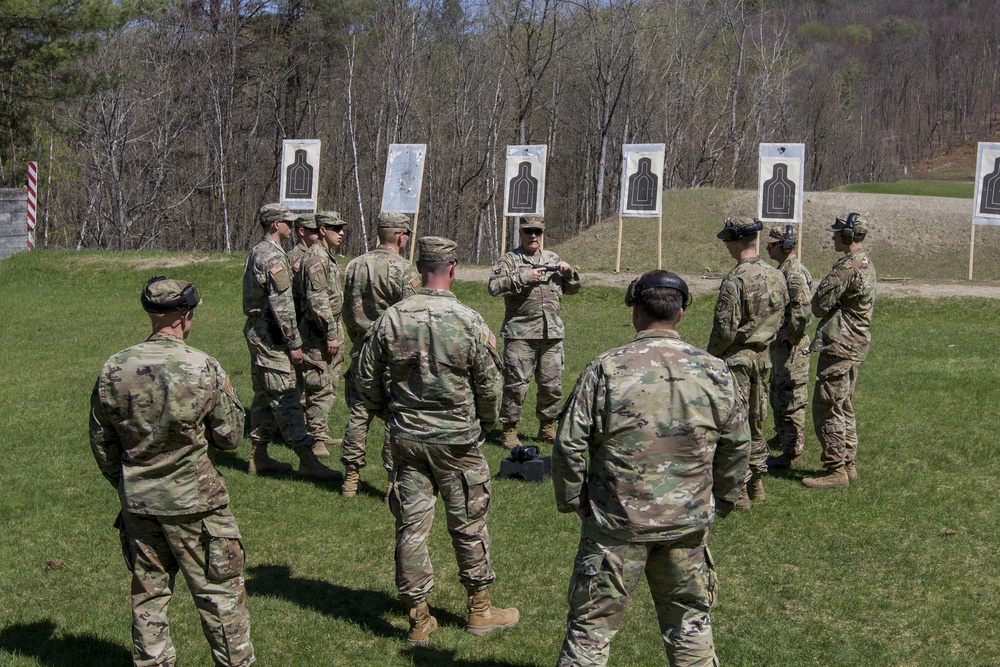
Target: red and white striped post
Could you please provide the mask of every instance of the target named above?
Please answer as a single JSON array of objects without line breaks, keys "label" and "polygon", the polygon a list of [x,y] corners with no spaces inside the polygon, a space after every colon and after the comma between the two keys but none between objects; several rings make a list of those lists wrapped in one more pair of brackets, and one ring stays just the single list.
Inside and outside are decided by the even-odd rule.
[{"label": "red and white striped post", "polygon": [[35,235],[37,200],[37,181],[38,171],[36,162],[28,162],[28,169],[27,194],[27,243],[29,249],[34,249],[35,245]]}]

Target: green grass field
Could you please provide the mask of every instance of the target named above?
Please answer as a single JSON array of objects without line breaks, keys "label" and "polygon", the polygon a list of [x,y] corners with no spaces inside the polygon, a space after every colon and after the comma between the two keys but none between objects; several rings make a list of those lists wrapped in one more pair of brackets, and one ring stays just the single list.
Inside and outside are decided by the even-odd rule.
[{"label": "green grass field", "polygon": [[[722,588],[712,620],[722,665],[996,665],[1000,644],[995,618],[1000,601],[996,532],[1000,437],[991,413],[1000,402],[995,334],[1000,324],[995,301],[880,300],[876,306],[873,352],[862,368],[856,400],[860,433],[859,482],[846,489],[814,491],[800,485],[800,472],[766,480],[768,498],[748,513],[735,513],[715,527],[711,540]],[[248,355],[241,334],[240,257],[204,256],[194,265],[173,254],[21,253],[0,263],[0,369],[0,450],[5,458],[0,469],[0,666],[123,667],[129,664],[128,580],[112,524],[118,509],[117,496],[99,474],[87,444],[87,400],[100,365],[111,354],[146,337],[149,328],[137,295],[148,276],[162,274],[198,281],[204,297],[190,342],[220,359],[246,403],[251,399]],[[379,463],[380,427],[369,437],[369,462],[358,498],[343,499],[336,484],[247,476],[248,444],[216,461],[226,475],[248,555],[247,576],[255,644],[261,665],[424,665],[512,667],[554,665],[564,630],[567,585],[578,538],[579,520],[556,512],[550,486],[496,480],[489,518],[497,580],[492,590],[497,603],[519,606],[523,621],[514,629],[479,639],[464,633],[464,596],[440,512],[430,547],[438,578],[431,603],[442,625],[427,649],[410,650],[405,641],[406,614],[394,595],[392,519],[380,500],[386,479]],[[591,357],[632,337],[630,319],[619,289],[588,287],[563,302],[568,331],[566,389]],[[611,666],[666,665],[647,589],[642,585],[612,650]],[[209,665],[209,654],[189,594],[180,582],[172,607],[172,631],[182,665]],[[455,292],[498,329],[503,305],[480,284],[460,283]],[[702,346],[708,337],[713,301],[703,296],[680,323],[681,337]],[[486,452],[494,473],[504,453],[494,436]],[[331,419],[333,432],[342,429],[346,416],[341,398]],[[818,466],[817,445],[810,432],[806,445],[809,465]],[[49,571],[45,563],[56,558],[66,565]],[[521,431],[532,432],[538,425],[527,418]],[[292,453],[275,448],[289,462]]]},{"label": "green grass field", "polygon": [[892,182],[879,182],[850,184],[837,189],[837,191],[878,194],[944,197],[970,199],[974,197],[974,183],[968,182],[937,180],[908,179]]}]

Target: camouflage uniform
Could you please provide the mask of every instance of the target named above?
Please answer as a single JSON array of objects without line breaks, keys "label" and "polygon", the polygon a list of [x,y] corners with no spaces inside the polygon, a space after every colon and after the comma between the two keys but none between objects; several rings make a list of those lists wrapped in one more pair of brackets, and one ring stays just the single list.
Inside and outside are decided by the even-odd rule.
[{"label": "camouflage uniform", "polygon": [[426,600],[433,586],[433,573],[427,549],[437,492],[441,494],[458,562],[460,580],[469,592],[485,589],[495,578],[489,555],[490,539],[486,525],[491,489],[490,469],[479,448],[486,434],[495,424],[501,389],[501,377],[494,337],[480,314],[460,303],[450,291],[421,288],[416,294],[387,309],[364,342],[358,361],[357,386],[369,410],[386,417],[393,442],[396,482],[390,504],[396,517],[396,581],[399,597],[412,607]]},{"label": "camouflage uniform", "polygon": [[291,271],[283,250],[269,238],[263,237],[251,250],[246,261],[243,276],[243,311],[247,318],[244,331],[251,359],[251,375],[254,397],[250,413],[250,440],[255,445],[267,445],[278,436],[292,448],[309,448],[314,440],[307,431],[294,370],[288,355],[288,349],[301,348],[303,343],[297,325],[293,296]]},{"label": "camouflage uniform", "polygon": [[610,645],[644,571],[655,605],[670,665],[717,665],[709,613],[715,601],[717,580],[707,541],[717,506],[729,509],[739,497],[746,474],[749,446],[746,411],[733,376],[724,363],[680,340],[675,330],[652,329],[640,332],[630,344],[601,354],[586,367],[561,413],[552,460],[556,504],[560,512],[583,512],[585,516],[569,592],[568,628],[558,665],[606,665]]},{"label": "camouflage uniform", "polygon": [[812,350],[820,352],[813,398],[813,420],[815,432],[822,447],[822,464],[829,471],[854,463],[858,445],[855,414],[852,399],[860,365],[867,355],[871,339],[870,331],[877,281],[875,268],[864,249],[845,254],[833,267],[817,288],[812,300],[812,312],[819,320]]},{"label": "camouflage uniform", "polygon": [[308,249],[304,244],[300,242],[295,245],[286,255],[289,266],[292,267],[292,275],[298,270],[298,264]]},{"label": "camouflage uniform", "polygon": [[735,377],[742,397],[748,404],[748,419],[752,441],[749,468],[750,472],[759,475],[766,473],[767,444],[764,437],[763,424],[767,416],[767,377],[771,363],[767,348],[777,334],[788,299],[784,276],[757,256],[740,261],[723,279],[714,315],[714,322],[707,349],[709,353],[724,359]]},{"label": "camouflage uniform", "polygon": [[812,276],[796,256],[790,256],[779,268],[785,279],[789,297],[780,331],[784,331],[788,337],[786,341],[774,340],[770,345],[770,357],[773,369],[770,386],[770,402],[774,415],[775,428],[784,454],[790,457],[801,456],[804,447],[810,340],[806,329],[811,319]]},{"label": "camouflage uniform", "polygon": [[326,247],[320,242],[315,242],[295,264],[293,289],[299,318],[298,327],[303,340],[303,363],[297,370],[302,391],[307,429],[316,441],[328,441],[328,420],[336,392],[337,357],[342,357],[340,351],[335,355],[329,355],[327,341],[342,340],[339,308],[335,315],[330,304],[334,301],[334,291],[340,297],[339,277],[333,270]]},{"label": "camouflage uniform", "polygon": [[105,363],[91,396],[90,433],[91,448],[104,477],[118,490],[122,509],[117,520],[124,557],[133,577],[131,586],[133,662],[134,666],[175,665],[176,653],[170,637],[167,613],[177,572],[182,573],[195,601],[215,665],[251,665],[255,659],[249,634],[250,623],[243,575],[244,552],[238,527],[228,505],[230,500],[224,480],[212,463],[213,449],[235,450],[243,434],[244,410],[219,362],[171,335],[156,332],[145,341],[113,356]]},{"label": "camouflage uniform", "polygon": [[[367,432],[373,417],[365,407],[357,387],[357,359],[365,336],[379,316],[390,306],[413,294],[420,284],[420,278],[412,264],[393,248],[386,245],[381,245],[369,252],[354,259],[346,266],[343,317],[346,330],[352,343],[350,364],[345,376],[345,400],[350,413],[343,440],[341,461],[346,467],[359,469],[365,466]],[[382,452],[383,465],[388,472],[392,470],[392,457],[387,429]]]},{"label": "camouflage uniform", "polygon": [[500,334],[504,337],[504,380],[500,419],[503,424],[515,424],[520,421],[524,399],[533,374],[537,385],[536,415],[540,421],[556,419],[562,397],[562,379],[564,368],[564,326],[560,316],[560,304],[563,293],[570,295],[578,293],[582,287],[579,275],[574,269],[572,276],[566,280],[558,271],[548,271],[542,283],[530,284],[527,279],[527,272],[534,265],[556,266],[561,260],[557,254],[543,249],[531,256],[520,247],[505,254],[494,267],[488,285],[489,295],[505,297],[505,316]]}]

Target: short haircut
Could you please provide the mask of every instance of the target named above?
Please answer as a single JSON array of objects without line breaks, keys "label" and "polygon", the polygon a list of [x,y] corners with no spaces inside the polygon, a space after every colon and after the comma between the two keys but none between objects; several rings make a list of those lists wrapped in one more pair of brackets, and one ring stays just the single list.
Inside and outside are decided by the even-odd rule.
[{"label": "short haircut", "polygon": [[402,228],[396,228],[378,227],[377,232],[378,238],[380,243],[383,244],[393,241],[399,232],[406,231]]},{"label": "short haircut", "polygon": [[756,244],[758,237],[759,232],[752,232],[742,236],[734,241],[739,247],[744,248],[748,248]]},{"label": "short haircut", "polygon": [[418,259],[416,263],[418,272],[422,274],[437,275],[442,274],[447,272],[450,266],[457,262],[454,260],[430,260]]},{"label": "short haircut", "polygon": [[[684,302],[684,296],[681,291],[667,287],[645,287],[634,302],[644,313],[655,321],[673,323],[677,322],[679,314]],[[659,270],[655,270],[647,273],[644,277],[666,274],[670,272]]]}]

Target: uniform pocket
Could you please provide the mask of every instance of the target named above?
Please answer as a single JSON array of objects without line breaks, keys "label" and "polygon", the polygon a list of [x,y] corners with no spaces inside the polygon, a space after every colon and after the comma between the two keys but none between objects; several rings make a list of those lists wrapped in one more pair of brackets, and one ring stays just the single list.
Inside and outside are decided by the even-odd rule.
[{"label": "uniform pocket", "polygon": [[238,527],[233,517],[215,516],[203,519],[203,540],[205,547],[206,559],[206,576],[209,581],[216,582],[223,582],[241,575],[243,571],[245,560],[245,554]]},{"label": "uniform pocket", "polygon": [[463,472],[463,481],[465,488],[467,516],[469,520],[476,520],[486,515],[489,506],[491,491],[491,477],[488,465],[484,464],[480,467]]}]

